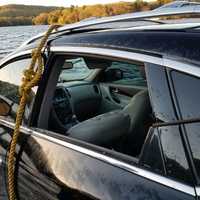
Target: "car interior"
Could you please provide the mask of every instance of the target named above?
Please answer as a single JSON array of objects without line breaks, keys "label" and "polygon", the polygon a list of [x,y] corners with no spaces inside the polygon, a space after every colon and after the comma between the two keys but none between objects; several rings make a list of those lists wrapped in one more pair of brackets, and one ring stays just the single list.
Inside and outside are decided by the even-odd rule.
[{"label": "car interior", "polygon": [[138,157],[140,153],[149,129],[154,120],[151,107],[147,86],[145,74],[145,68],[144,63],[134,62],[136,63],[130,63],[122,61],[110,60],[88,57],[67,57],[64,62],[59,77],[55,91],[48,122],[48,129],[67,136],[93,144],[111,149],[131,156]]}]

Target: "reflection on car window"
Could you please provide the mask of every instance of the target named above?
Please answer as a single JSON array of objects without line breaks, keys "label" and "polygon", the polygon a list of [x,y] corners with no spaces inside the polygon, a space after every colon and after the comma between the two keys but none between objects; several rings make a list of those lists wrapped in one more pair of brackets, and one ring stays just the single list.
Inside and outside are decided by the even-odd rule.
[{"label": "reflection on car window", "polygon": [[191,183],[192,177],[191,179],[191,174],[189,166],[186,157],[180,134],[180,131],[178,126],[170,126],[166,127],[163,127],[159,128],[161,143],[165,160],[166,171],[168,176],[181,180],[187,183]]},{"label": "reflection on car window", "polygon": [[140,162],[142,166],[156,172],[157,173],[164,174],[164,168],[163,164],[162,151],[160,146],[159,139],[158,130],[152,128],[150,131],[146,140],[146,145],[145,145],[140,158]]},{"label": "reflection on car window", "polygon": [[77,80],[86,78],[93,70],[88,68],[87,64],[86,63],[82,57],[78,57],[80,58],[71,59],[67,59],[64,63],[62,69],[62,71],[60,75],[59,80],[61,82],[69,81],[73,80]]},{"label": "reflection on car window", "polygon": [[[11,119],[15,119],[16,115],[16,113],[20,98],[19,93],[19,86],[21,85],[21,81],[23,73],[24,70],[29,66],[31,59],[29,58],[25,59],[23,59],[16,61],[12,62],[0,69],[0,97],[6,101],[12,106],[10,114]],[[31,97],[27,107],[28,108],[32,102],[31,100],[32,100],[35,95],[36,91],[36,88],[32,88],[34,89],[31,92]],[[25,116],[26,118],[28,115],[29,109],[26,109]]]},{"label": "reflection on car window", "polygon": [[[199,118],[200,118],[200,109],[199,105],[200,101],[200,96],[199,89],[200,79],[192,76],[181,73],[174,71],[171,73],[174,85],[176,95],[178,103],[180,108],[180,112],[182,119]],[[199,147],[200,141],[200,123],[194,123],[192,124],[186,124],[184,125],[187,133],[188,138],[192,152],[194,161],[194,163],[196,166],[196,170],[200,178],[200,145]]]},{"label": "reflection on car window", "polygon": [[117,69],[121,71],[122,71],[122,75],[121,79],[117,80],[110,80],[112,81],[107,80],[107,82],[112,82],[116,84],[132,85],[141,86],[145,86],[147,85],[145,75],[144,66],[142,65],[136,64],[132,64],[123,62],[119,62],[113,61],[110,67],[108,67],[106,71],[112,70],[113,69]]},{"label": "reflection on car window", "polygon": [[173,102],[172,101],[168,85],[167,77],[166,76],[165,69],[161,66],[153,64],[148,63],[145,70],[147,75],[147,79],[148,87],[150,94],[152,107],[155,115],[158,120],[166,122],[172,121],[176,121],[176,116],[174,112]]}]

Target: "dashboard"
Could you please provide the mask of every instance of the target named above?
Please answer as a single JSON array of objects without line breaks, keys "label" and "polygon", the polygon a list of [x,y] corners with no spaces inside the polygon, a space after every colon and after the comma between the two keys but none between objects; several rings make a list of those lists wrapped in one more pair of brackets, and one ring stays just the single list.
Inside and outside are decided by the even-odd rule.
[{"label": "dashboard", "polygon": [[83,121],[88,119],[96,115],[98,112],[101,102],[101,92],[99,87],[97,84],[93,84],[83,81],[77,81],[75,82],[58,83],[54,96],[53,103],[53,105],[56,113],[60,121],[64,124],[70,123],[70,119],[71,121],[75,115],[78,121]]}]

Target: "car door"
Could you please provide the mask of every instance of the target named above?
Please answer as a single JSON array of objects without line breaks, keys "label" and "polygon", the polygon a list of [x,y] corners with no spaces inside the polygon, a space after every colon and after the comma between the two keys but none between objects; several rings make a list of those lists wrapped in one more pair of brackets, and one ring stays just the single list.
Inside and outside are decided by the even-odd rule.
[{"label": "car door", "polygon": [[[18,199],[35,199],[39,200],[44,198],[52,200],[72,199],[121,199],[157,199],[167,200],[170,199],[194,199],[193,189],[183,184],[181,185],[175,181],[140,167],[137,160],[133,158],[128,158],[115,152],[68,138],[60,136],[55,133],[43,130],[33,129],[22,127],[21,132],[21,137],[25,139],[18,142],[18,153],[16,161],[16,178]],[[1,127],[1,132],[10,134],[13,130],[14,124],[10,122],[0,119]]]},{"label": "car door", "polygon": [[[130,157],[112,150],[107,149],[64,136],[58,134],[54,132],[48,131],[45,128],[39,129],[22,126],[19,140],[16,151],[15,179],[16,185],[16,191],[18,199],[57,199],[61,200],[66,198],[73,199],[160,199],[164,200],[173,199],[195,199],[195,194],[194,187],[178,181],[162,173],[165,163],[162,163],[162,157],[156,161],[161,163],[161,172],[159,172],[147,167],[144,157],[136,158]],[[0,124],[1,164],[1,168],[3,172],[1,178],[1,185],[4,191],[1,196],[5,199],[7,198],[7,176],[6,172],[7,152],[14,126],[14,121],[7,118],[0,118]],[[55,68],[50,70],[53,78],[55,75]],[[52,87],[53,82],[50,74],[49,82]],[[47,91],[52,93],[52,89]]]},{"label": "car door", "polygon": [[[169,177],[161,173],[146,167],[144,157],[136,158],[130,157],[112,150],[107,149],[90,144],[51,132],[44,129],[29,128],[22,126],[20,137],[16,151],[16,170],[15,175],[16,187],[16,191],[18,199],[57,199],[61,200],[66,198],[73,199],[131,199],[160,199],[164,200],[173,199],[195,199],[195,193],[194,188]],[[4,169],[3,179],[3,183],[5,190],[5,197],[7,192],[6,173],[7,149],[10,141],[14,126],[14,122],[0,118],[1,130],[1,144],[4,144],[3,161],[2,169]],[[161,158],[156,161],[161,163],[161,168],[165,168]],[[51,70],[52,76],[55,76],[55,71]]]}]

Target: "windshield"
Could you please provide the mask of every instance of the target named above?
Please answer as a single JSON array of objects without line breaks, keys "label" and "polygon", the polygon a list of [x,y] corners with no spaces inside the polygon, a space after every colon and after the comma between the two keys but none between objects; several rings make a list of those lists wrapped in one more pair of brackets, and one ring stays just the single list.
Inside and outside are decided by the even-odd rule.
[{"label": "windshield", "polygon": [[84,59],[80,57],[81,58],[69,59],[65,60],[65,61],[63,65],[61,73],[59,77],[59,82],[63,82],[77,80],[85,79],[87,77],[95,70],[93,69],[89,69]]}]

